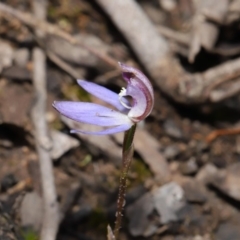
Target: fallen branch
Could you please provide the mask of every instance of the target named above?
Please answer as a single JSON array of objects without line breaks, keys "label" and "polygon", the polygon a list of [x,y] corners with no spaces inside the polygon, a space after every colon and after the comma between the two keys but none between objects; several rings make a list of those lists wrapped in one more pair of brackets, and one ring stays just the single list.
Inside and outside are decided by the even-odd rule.
[{"label": "fallen branch", "polygon": [[124,35],[146,69],[147,69],[150,74],[154,71],[159,68],[159,64],[161,60],[165,57],[169,50],[166,40],[159,35],[157,31],[136,1],[130,0],[95,0],[107,13],[122,33]]},{"label": "fallen branch", "polygon": [[[49,150],[50,150],[52,145],[51,140],[48,134],[49,133],[45,117],[46,102],[47,98],[46,87],[46,57],[44,51],[37,47],[33,49],[33,59],[34,63],[33,76],[33,83],[35,91],[36,99],[35,103],[32,109],[31,115],[35,131],[37,153],[38,153],[41,176],[42,190],[44,207],[43,205],[43,215],[40,240],[55,240],[57,235],[59,220],[59,210],[57,200],[57,196],[55,187],[52,163]],[[44,19],[46,14],[46,8],[47,0],[43,1],[33,0],[33,7],[34,13],[39,19]],[[44,36],[44,32],[37,30],[36,35],[40,38]]]}]

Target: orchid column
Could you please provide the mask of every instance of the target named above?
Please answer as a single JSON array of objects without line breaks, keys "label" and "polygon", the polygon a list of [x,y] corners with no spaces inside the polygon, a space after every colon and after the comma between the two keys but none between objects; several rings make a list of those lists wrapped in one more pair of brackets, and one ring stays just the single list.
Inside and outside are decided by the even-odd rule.
[{"label": "orchid column", "polygon": [[73,133],[79,133],[97,135],[103,135],[112,134],[125,131],[123,146],[123,159],[122,163],[123,165],[120,180],[120,184],[117,205],[116,222],[114,231],[115,239],[118,238],[119,229],[121,226],[121,221],[125,195],[127,174],[131,161],[133,153],[133,140],[136,127],[136,124],[147,117],[152,112],[154,98],[152,85],[144,74],[135,68],[119,63],[122,73],[123,78],[127,83],[126,89],[122,88],[121,92],[117,94],[106,88],[91,82],[80,80],[77,81],[80,86],[88,92],[109,104],[113,106],[113,108],[109,108],[93,103],[83,102],[55,101],[52,106],[63,115],[73,120],[84,123],[93,124],[99,126],[105,127],[104,129],[96,132],[90,132],[79,129],[70,131]]}]

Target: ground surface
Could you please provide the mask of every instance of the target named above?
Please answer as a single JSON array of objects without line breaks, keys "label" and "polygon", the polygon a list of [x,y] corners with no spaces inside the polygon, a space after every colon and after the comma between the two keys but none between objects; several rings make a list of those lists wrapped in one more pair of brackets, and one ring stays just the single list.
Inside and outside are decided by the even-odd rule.
[{"label": "ground surface", "polygon": [[[239,125],[240,111],[238,94],[224,101],[214,104],[207,101],[198,105],[189,104],[185,105],[173,101],[160,91],[154,82],[155,104],[153,112],[139,128],[136,137],[134,158],[129,175],[125,217],[120,239],[195,239],[240,240],[240,174],[240,129]],[[58,240],[93,239],[106,239],[106,224],[114,225],[119,176],[120,175],[122,135],[107,137],[93,137],[69,134],[72,124],[60,119],[60,115],[51,107],[52,101],[61,99],[91,101],[99,103],[99,100],[88,95],[78,87],[73,77],[72,77],[48,58],[47,63],[47,83],[48,103],[46,117],[50,129],[59,131],[72,138],[63,141],[63,145],[70,143],[69,149],[64,150],[62,154],[53,160],[55,180],[62,216]],[[11,59],[11,63],[6,66],[0,61],[3,66],[0,81],[0,200],[3,211],[11,216],[18,229],[22,227],[26,239],[36,239],[41,220],[41,189],[38,157],[35,147],[34,131],[30,116],[31,108],[34,102],[34,93],[31,77],[33,66],[31,51],[36,44],[31,32],[24,24],[14,19],[10,21],[0,16],[1,23],[0,28],[0,56],[7,46],[14,52],[13,56],[3,55]],[[71,34],[89,34],[87,41],[101,41],[96,49],[106,48],[115,59],[132,64],[139,63],[123,35],[119,32],[97,4],[78,0],[51,1],[48,8],[48,20]],[[89,79],[117,91],[124,85],[118,72],[114,72],[106,65],[88,55],[81,55],[76,47],[71,49],[63,48],[60,40],[51,44],[49,39],[49,45],[75,69],[81,78]],[[163,24],[171,29],[181,32],[189,31],[192,11],[188,7],[190,1],[182,1],[175,12],[167,12],[160,6],[158,1],[138,1],[141,6],[156,26]],[[183,55],[176,53],[177,57],[188,72],[201,72],[224,61],[238,57],[238,52],[233,56],[228,57],[212,53],[202,49],[194,63],[189,63]],[[222,27],[219,41],[235,44],[239,24],[238,19],[233,24]],[[27,1],[10,0],[5,3],[20,10],[29,12],[31,4]],[[156,192],[171,183],[173,188],[167,188],[158,199]],[[166,162],[169,173],[167,180],[162,177]],[[87,60],[77,63],[78,54]],[[181,195],[180,200],[176,197],[177,192]]]}]

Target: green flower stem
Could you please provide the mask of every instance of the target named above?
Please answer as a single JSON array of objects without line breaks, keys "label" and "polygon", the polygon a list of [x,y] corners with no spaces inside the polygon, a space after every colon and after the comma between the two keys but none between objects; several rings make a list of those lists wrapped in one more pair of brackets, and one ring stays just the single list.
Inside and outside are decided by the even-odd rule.
[{"label": "green flower stem", "polygon": [[130,167],[133,155],[134,150],[133,143],[134,136],[136,128],[136,124],[134,124],[129,130],[125,132],[123,144],[122,161],[122,166],[120,180],[118,197],[117,201],[116,222],[115,221],[114,235],[116,240],[118,239],[119,231],[121,227],[123,212],[125,201],[127,178],[128,171]]}]

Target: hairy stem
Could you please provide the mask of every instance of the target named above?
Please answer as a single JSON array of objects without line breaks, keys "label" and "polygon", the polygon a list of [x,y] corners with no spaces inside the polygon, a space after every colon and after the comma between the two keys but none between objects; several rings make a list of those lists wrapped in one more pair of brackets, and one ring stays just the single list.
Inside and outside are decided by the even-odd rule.
[{"label": "hairy stem", "polygon": [[133,140],[136,128],[136,124],[135,124],[126,132],[125,132],[123,145],[122,160],[122,167],[120,179],[119,190],[117,202],[116,221],[115,223],[114,234],[116,240],[118,239],[119,232],[121,225],[123,213],[123,211],[125,203],[125,198],[127,182],[127,174],[130,167],[131,162],[134,150],[133,144]]}]

